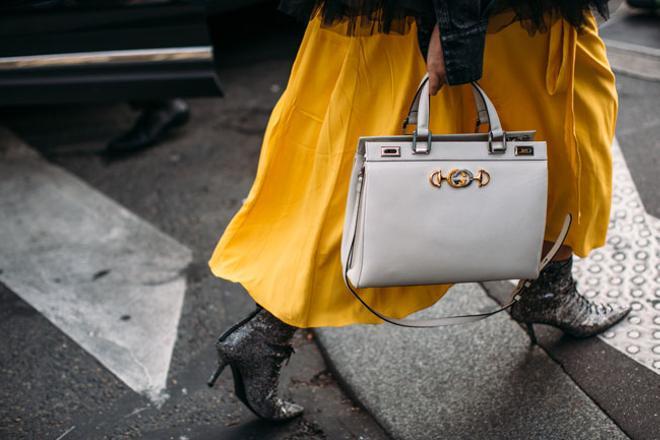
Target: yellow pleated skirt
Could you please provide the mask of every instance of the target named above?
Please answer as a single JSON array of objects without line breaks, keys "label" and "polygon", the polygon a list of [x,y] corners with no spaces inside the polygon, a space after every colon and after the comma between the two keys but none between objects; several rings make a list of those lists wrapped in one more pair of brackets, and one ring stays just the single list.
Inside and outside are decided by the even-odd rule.
[{"label": "yellow pleated skirt", "polygon": [[[255,301],[285,322],[298,327],[339,326],[360,323],[382,323],[353,298],[343,282],[340,259],[340,248],[349,178],[359,136],[401,134],[401,123],[426,66],[418,45],[415,25],[409,33],[352,37],[321,27],[318,17],[309,21],[292,68],[287,86],[272,111],[264,136],[256,176],[247,197],[224,231],[208,263],[214,275],[241,284]],[[505,130],[537,130],[536,139],[547,141],[549,185],[545,239],[553,240],[561,228],[565,214],[570,211],[575,219],[565,242],[582,258],[592,249],[604,245],[609,221],[612,176],[611,151],[618,105],[615,83],[593,16],[580,34],[564,21],[558,21],[546,32],[531,36],[517,23],[486,37],[483,78],[479,82],[495,104]],[[379,311],[400,318],[438,302],[452,284],[360,289],[364,298]],[[430,100],[432,108],[430,126],[433,133],[474,132],[475,112],[469,85],[446,87]]]}]

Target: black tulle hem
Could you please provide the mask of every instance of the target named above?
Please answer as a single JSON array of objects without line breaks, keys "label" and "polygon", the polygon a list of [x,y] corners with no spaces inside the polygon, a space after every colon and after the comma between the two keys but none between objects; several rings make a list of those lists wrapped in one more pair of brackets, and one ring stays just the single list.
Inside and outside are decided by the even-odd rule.
[{"label": "black tulle hem", "polygon": [[342,29],[346,35],[381,33],[407,33],[413,20],[419,17],[433,17],[434,13],[433,7],[430,1],[416,0],[401,1],[397,2],[378,0],[281,0],[278,9],[304,22],[317,15],[321,18],[322,25],[327,26],[335,25],[340,22],[345,25]]},{"label": "black tulle hem", "polygon": [[[304,22],[318,14],[324,26],[335,25],[340,22],[346,24],[342,28],[342,32],[348,35],[381,33],[406,33],[410,28],[411,22],[415,20],[434,21],[435,14],[432,0],[281,0],[278,9]],[[587,11],[594,10],[604,18],[609,18],[608,0],[499,0],[491,3],[488,10],[482,11],[484,17],[472,17],[473,20],[501,14],[512,18],[510,22],[520,21],[529,32],[545,31],[554,20],[562,17],[578,29],[585,23]]]},{"label": "black tulle hem", "polygon": [[531,33],[546,31],[555,19],[562,18],[575,27],[579,29],[586,23],[587,12],[594,11],[605,19],[609,18],[608,0],[506,0],[495,2],[490,15],[505,14],[510,14],[513,22],[520,21],[525,28]]}]

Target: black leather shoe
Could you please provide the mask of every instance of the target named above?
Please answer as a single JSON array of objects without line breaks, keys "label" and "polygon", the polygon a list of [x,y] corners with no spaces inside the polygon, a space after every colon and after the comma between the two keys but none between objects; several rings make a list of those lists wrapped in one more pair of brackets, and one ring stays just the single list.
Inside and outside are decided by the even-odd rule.
[{"label": "black leather shoe", "polygon": [[168,131],[173,128],[181,126],[188,122],[190,115],[190,110],[188,105],[183,99],[174,99],[174,100],[154,102],[145,106],[142,113],[132,128],[127,132],[109,142],[104,153],[109,156],[122,155],[139,151],[154,145],[164,138]]}]

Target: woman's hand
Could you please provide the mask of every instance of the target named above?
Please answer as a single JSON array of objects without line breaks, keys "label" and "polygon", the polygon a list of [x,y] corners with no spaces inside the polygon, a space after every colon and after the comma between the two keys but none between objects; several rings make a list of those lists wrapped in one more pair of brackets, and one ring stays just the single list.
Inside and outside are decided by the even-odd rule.
[{"label": "woman's hand", "polygon": [[429,91],[431,95],[436,95],[439,90],[446,81],[446,74],[443,50],[440,39],[440,31],[437,22],[431,34],[427,55],[427,69],[429,77]]}]

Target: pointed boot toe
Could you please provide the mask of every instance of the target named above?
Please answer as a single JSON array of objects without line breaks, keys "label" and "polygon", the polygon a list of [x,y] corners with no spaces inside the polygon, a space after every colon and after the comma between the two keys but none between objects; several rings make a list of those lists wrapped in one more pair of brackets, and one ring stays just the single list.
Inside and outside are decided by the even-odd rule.
[{"label": "pointed boot toe", "polygon": [[580,338],[590,337],[604,331],[623,319],[631,310],[630,306],[595,303],[587,299],[578,291],[576,282],[572,275],[572,257],[565,260],[551,261],[541,272],[538,278],[532,281],[529,286],[520,291],[520,299],[511,307],[511,315],[514,320],[526,324],[531,338],[535,341],[532,324],[537,323],[551,325],[559,328],[569,335]]},{"label": "pointed boot toe", "polygon": [[275,421],[286,421],[292,419],[301,415],[304,411],[304,407],[296,403],[289,401],[279,399],[276,405],[277,411],[270,418],[270,420]]},{"label": "pointed boot toe", "polygon": [[609,305],[596,304],[592,306],[592,310],[596,310],[596,318],[585,319],[584,324],[566,328],[565,332],[574,337],[581,338],[591,337],[598,334],[606,330],[619,322],[623,319],[630,313],[632,309],[629,305],[625,306],[617,304]]}]

